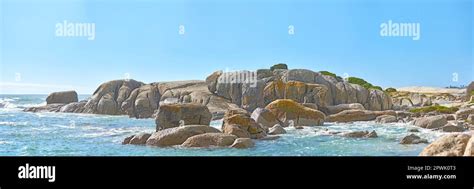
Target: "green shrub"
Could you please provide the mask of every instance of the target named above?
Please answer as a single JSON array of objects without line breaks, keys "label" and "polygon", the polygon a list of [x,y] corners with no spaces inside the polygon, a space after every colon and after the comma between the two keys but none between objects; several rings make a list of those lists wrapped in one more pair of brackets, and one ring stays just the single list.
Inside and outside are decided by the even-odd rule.
[{"label": "green shrub", "polygon": [[471,94],[469,95],[474,96],[474,90],[469,93]]},{"label": "green shrub", "polygon": [[392,87],[385,89],[386,92],[396,92],[398,91],[394,88],[390,88]]},{"label": "green shrub", "polygon": [[276,69],[283,69],[287,70],[288,68],[288,66],[287,65],[283,63],[278,63],[280,64],[276,64],[272,66],[271,66],[270,70],[272,71]]},{"label": "green shrub", "polygon": [[321,71],[319,72],[323,75],[331,76],[336,78],[339,77],[335,74],[328,71]]},{"label": "green shrub", "polygon": [[435,106],[422,107],[418,108],[414,108],[410,110],[409,111],[413,113],[426,113],[435,111],[439,113],[450,114],[454,113],[460,109],[456,107],[449,107],[438,105],[433,105]]},{"label": "green shrub", "polygon": [[355,77],[349,77],[348,80],[349,83],[361,85],[363,87],[367,89],[375,89],[383,91],[383,89],[379,86],[375,86],[370,83],[369,83],[363,79]]}]

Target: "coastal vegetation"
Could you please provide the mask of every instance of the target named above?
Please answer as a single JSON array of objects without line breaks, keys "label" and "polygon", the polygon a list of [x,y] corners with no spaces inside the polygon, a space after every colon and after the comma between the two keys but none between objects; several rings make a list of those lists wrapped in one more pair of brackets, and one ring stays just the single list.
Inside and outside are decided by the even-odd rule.
[{"label": "coastal vegetation", "polygon": [[454,113],[460,109],[456,107],[449,107],[438,105],[432,105],[434,106],[422,107],[418,108],[414,108],[410,110],[409,111],[413,113],[422,113],[435,112],[447,114],[451,114]]}]

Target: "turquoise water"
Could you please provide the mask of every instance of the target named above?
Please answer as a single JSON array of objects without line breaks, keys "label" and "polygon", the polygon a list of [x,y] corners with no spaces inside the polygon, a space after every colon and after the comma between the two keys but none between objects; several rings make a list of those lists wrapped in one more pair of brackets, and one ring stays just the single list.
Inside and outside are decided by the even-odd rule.
[{"label": "turquoise water", "polygon": [[[371,122],[358,122],[347,124],[339,124],[327,123],[321,127],[306,127],[300,131],[292,128],[287,129],[288,133],[283,135],[279,139],[271,141],[257,141],[255,148],[247,149],[213,148],[207,149],[187,149],[176,147],[162,148],[146,146],[122,145],[122,140],[126,137],[139,132],[152,132],[155,128],[154,119],[132,119],[125,116],[114,116],[64,113],[38,113],[22,112],[22,108],[45,104],[46,95],[0,95],[0,156],[406,156],[417,155],[428,144],[406,145],[397,144],[407,134],[407,130],[415,127],[405,124],[388,124],[382,125]],[[360,139],[346,138],[339,135],[329,135],[328,132],[342,131],[375,130],[380,137],[372,139]],[[442,134],[441,133],[419,128],[421,137],[427,138],[430,142]],[[221,121],[213,121],[211,125],[220,129]],[[86,99],[88,95],[81,95],[79,100]]]}]

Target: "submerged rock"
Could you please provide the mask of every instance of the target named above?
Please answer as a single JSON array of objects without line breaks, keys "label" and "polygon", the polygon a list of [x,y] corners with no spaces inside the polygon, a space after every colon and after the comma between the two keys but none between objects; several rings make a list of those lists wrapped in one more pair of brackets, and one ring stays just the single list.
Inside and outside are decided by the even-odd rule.
[{"label": "submerged rock", "polygon": [[151,135],[150,133],[141,133],[139,134],[130,136],[124,139],[125,140],[121,143],[124,144],[129,144],[142,145],[146,144],[146,142]]},{"label": "submerged rock", "polygon": [[376,138],[378,137],[376,132],[374,131],[368,132],[370,131],[352,131],[354,132],[350,132],[343,134],[344,137],[357,138]]},{"label": "submerged rock", "polygon": [[36,107],[29,107],[24,109],[23,111],[28,112],[59,112],[60,110],[65,104],[47,104],[47,105]]},{"label": "submerged rock", "polygon": [[414,134],[411,134],[406,136],[401,140],[400,144],[416,144],[423,143],[427,143],[429,142],[425,139],[423,139],[418,136]]}]

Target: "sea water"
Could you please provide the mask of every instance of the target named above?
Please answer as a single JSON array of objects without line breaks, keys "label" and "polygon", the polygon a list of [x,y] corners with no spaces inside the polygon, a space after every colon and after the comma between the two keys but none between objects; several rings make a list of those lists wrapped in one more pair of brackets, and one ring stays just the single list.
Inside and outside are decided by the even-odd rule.
[{"label": "sea water", "polygon": [[[280,135],[279,139],[268,141],[257,140],[255,147],[248,149],[216,148],[199,148],[189,149],[178,147],[162,148],[158,147],[134,145],[122,145],[121,143],[125,137],[142,132],[151,132],[155,130],[155,123],[153,119],[136,119],[125,116],[119,116],[65,113],[42,113],[22,112],[24,108],[45,104],[46,95],[0,95],[0,156],[417,156],[427,144],[402,145],[398,142],[405,136],[409,134],[408,129],[415,128],[421,131],[415,134],[431,142],[443,133],[424,129],[403,123],[377,124],[373,122],[359,122],[339,124],[331,123],[326,123],[322,126],[305,127],[302,129],[286,128],[287,134]],[[338,132],[363,131],[361,130],[376,131],[379,138],[347,138],[340,135],[335,135],[330,133]],[[211,122],[211,126],[221,129],[222,120]],[[79,95],[80,100],[87,99],[90,95]]]}]

